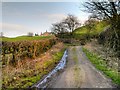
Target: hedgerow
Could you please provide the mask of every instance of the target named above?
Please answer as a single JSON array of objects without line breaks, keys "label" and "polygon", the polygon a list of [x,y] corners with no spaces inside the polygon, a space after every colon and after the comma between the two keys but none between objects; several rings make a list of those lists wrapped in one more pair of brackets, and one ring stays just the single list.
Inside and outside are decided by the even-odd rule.
[{"label": "hedgerow", "polygon": [[37,57],[41,54],[45,52],[49,49],[54,45],[56,44],[56,39],[48,39],[44,40],[40,40],[28,41],[24,41],[12,42],[2,41],[2,55],[1,53],[2,60],[2,64],[4,65],[9,64],[16,65],[16,63],[20,60],[24,60],[26,58],[32,58],[32,59]]}]

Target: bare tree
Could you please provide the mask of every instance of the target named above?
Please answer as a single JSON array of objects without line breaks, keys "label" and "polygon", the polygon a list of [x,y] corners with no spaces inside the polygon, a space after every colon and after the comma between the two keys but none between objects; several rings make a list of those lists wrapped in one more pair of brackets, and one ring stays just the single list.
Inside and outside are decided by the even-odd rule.
[{"label": "bare tree", "polygon": [[90,34],[92,30],[96,30],[95,29],[96,20],[95,19],[90,17],[85,23],[85,25],[87,29],[87,40],[90,36]]},{"label": "bare tree", "polygon": [[108,18],[111,19],[114,17],[116,17],[119,13],[120,15],[120,1],[118,0],[114,0],[114,3],[113,1],[112,3],[113,0],[98,0],[98,2],[91,2],[93,1],[87,2],[84,4],[85,9],[86,7],[85,11],[86,11],[93,14],[94,16],[100,19]]},{"label": "bare tree", "polygon": [[52,24],[52,30],[51,30],[54,34],[58,35],[56,34],[61,34],[67,32],[67,28],[66,30],[65,26],[63,22],[58,23]]},{"label": "bare tree", "polygon": [[75,15],[70,15],[70,13],[65,20],[63,22],[65,25],[67,29],[67,31],[68,29],[70,33],[71,31],[71,33],[77,28],[81,25],[77,18],[78,17],[73,16]]},{"label": "bare tree", "polygon": [[112,29],[114,33],[116,38],[119,38],[120,29],[119,31],[120,27],[120,1],[118,0],[98,0],[98,2],[91,2],[93,1],[87,2],[85,3],[84,6],[86,8],[85,12],[86,11],[93,14],[93,16],[99,19],[108,19],[110,21],[111,29]]},{"label": "bare tree", "polygon": [[53,32],[56,34],[61,33],[67,32],[71,32],[71,33],[77,28],[81,25],[78,20],[77,17],[76,17],[73,15],[71,15],[69,14],[66,19],[65,19],[59,23],[57,23],[53,24],[52,31]]},{"label": "bare tree", "polygon": [[63,20],[59,23],[57,23],[53,24],[52,30],[51,31],[57,36],[61,38],[68,38],[72,39],[72,32],[77,28],[81,25],[80,24],[77,18],[78,17],[76,17],[73,15],[68,15],[66,19]]},{"label": "bare tree", "polygon": [[[110,21],[112,29],[113,28],[114,29],[119,28],[120,29],[119,25],[120,27],[120,1],[118,0],[98,0],[98,2],[91,2],[93,1],[87,2],[85,3],[84,6],[86,9],[84,10],[90,13],[92,13],[92,17],[93,16],[99,19],[108,19]],[[117,33],[116,36],[117,37],[118,37]],[[115,31],[114,31],[115,33],[117,32]]]},{"label": "bare tree", "polygon": [[90,30],[94,28],[95,24],[96,21],[94,19],[90,18],[85,22],[85,26]]},{"label": "bare tree", "polygon": [[105,33],[105,36],[107,36],[106,42],[105,42],[107,47],[109,47],[115,50],[115,53],[116,51],[119,57],[120,55],[120,0],[98,0],[98,2],[94,2],[90,1],[85,3],[84,6],[86,9],[84,10],[90,13],[92,13],[92,15],[96,18],[103,20],[104,19],[108,20],[110,24],[110,28],[105,32],[109,33],[106,35]]}]

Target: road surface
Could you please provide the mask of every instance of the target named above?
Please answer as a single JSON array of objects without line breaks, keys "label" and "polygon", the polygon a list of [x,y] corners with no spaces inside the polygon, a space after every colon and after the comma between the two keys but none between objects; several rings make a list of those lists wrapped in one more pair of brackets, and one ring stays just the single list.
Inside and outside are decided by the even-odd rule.
[{"label": "road surface", "polygon": [[66,67],[64,71],[57,75],[56,76],[51,82],[51,85],[49,85],[49,88],[112,88],[114,87],[113,84],[112,84],[110,79],[106,78],[106,76],[105,76],[99,71],[95,68],[87,58],[84,53],[83,54],[82,47],[80,46],[72,46],[68,48],[68,54],[67,63]]}]

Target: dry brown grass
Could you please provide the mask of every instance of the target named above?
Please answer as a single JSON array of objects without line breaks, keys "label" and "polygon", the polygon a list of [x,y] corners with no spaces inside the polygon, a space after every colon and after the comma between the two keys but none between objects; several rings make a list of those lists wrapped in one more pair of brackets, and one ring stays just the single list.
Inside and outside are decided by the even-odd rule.
[{"label": "dry brown grass", "polygon": [[85,48],[89,50],[91,52],[96,53],[100,58],[101,56],[102,60],[103,58],[109,68],[111,68],[117,71],[118,71],[118,65],[119,67],[118,62],[119,59],[116,55],[115,57],[115,52],[114,52],[107,47],[103,47],[105,46],[99,44],[97,41],[98,40],[92,40],[92,41],[87,43],[84,47]]},{"label": "dry brown grass", "polygon": [[[24,85],[24,86],[23,87],[29,86],[34,83],[29,82],[31,83],[29,85],[25,85],[24,84],[25,83],[27,83],[32,77],[39,76],[35,78],[40,79],[43,75],[48,73],[55,65],[58,61],[57,59],[55,62],[55,57],[54,57],[56,53],[57,53],[64,49],[64,47],[63,43],[58,43],[55,45],[49,50],[43,54],[38,57],[39,58],[33,59],[35,60],[29,59],[23,60],[18,62],[16,67],[13,67],[9,65],[3,68],[2,67],[3,83],[3,88],[7,88],[10,87],[8,88],[12,87],[12,88],[16,87],[20,87],[22,86],[20,85]],[[36,79],[31,81],[35,82]],[[24,80],[26,79],[27,81]]]}]

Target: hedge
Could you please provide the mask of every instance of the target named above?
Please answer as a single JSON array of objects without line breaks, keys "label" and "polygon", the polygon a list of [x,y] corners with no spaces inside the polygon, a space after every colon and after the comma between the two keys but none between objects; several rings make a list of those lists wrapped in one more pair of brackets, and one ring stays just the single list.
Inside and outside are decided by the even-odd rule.
[{"label": "hedge", "polygon": [[41,54],[45,52],[49,49],[54,45],[55,45],[56,41],[56,39],[45,39],[47,40],[42,40],[30,41],[26,41],[10,42],[2,41],[2,55],[1,53],[2,60],[2,64],[4,65],[9,64],[16,65],[16,62],[20,60],[24,60],[26,58],[35,58],[39,56]]}]

